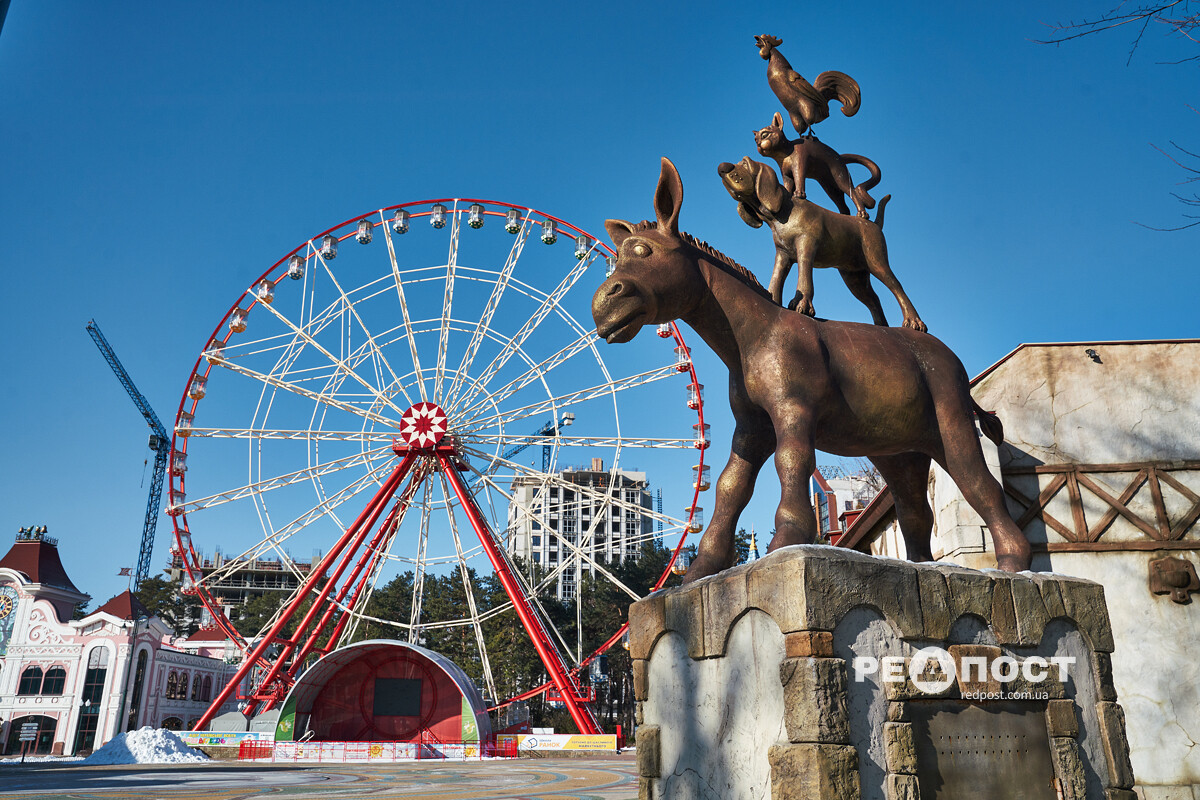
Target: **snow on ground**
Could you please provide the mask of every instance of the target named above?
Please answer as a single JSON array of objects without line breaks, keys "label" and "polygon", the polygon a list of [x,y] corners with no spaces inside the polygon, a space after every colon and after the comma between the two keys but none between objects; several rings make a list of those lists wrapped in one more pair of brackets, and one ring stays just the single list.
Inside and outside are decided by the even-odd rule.
[{"label": "snow on ground", "polygon": [[[24,760],[25,764],[44,762],[77,762],[83,760],[83,757],[73,756],[27,756]],[[19,756],[0,759],[0,766],[21,765],[21,758]]]},{"label": "snow on ground", "polygon": [[179,736],[168,730],[144,727],[135,731],[120,734],[83,761],[83,765],[192,763],[209,761],[206,755],[186,745]]}]

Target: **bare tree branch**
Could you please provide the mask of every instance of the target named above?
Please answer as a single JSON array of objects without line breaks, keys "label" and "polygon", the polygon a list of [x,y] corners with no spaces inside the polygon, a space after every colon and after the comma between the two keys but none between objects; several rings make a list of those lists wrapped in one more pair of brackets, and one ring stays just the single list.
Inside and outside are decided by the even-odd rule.
[{"label": "bare tree branch", "polygon": [[[1200,6],[1200,0],[1173,0],[1169,2],[1131,4],[1128,0],[1122,0],[1116,7],[1098,17],[1075,23],[1041,23],[1056,35],[1044,40],[1033,40],[1042,44],[1057,44],[1129,25],[1137,25],[1137,31],[1131,43],[1127,61],[1128,65],[1152,22],[1164,26],[1168,35],[1178,36],[1194,43],[1200,43],[1200,11],[1193,10],[1192,3]],[[1200,181],[1200,167],[1185,162],[1174,154],[1155,144],[1150,145],[1187,174],[1181,185]],[[1157,231],[1181,231],[1200,225],[1200,217],[1183,213],[1184,218],[1196,221],[1176,227],[1161,228],[1134,221],[1138,226]],[[1172,196],[1185,206],[1200,207],[1200,194],[1194,193],[1189,197],[1172,192]],[[1188,158],[1200,162],[1200,154],[1187,149],[1172,141],[1171,146]],[[1174,61],[1157,63],[1177,65],[1200,60],[1200,53]],[[1187,105],[1196,113],[1197,108]]]}]

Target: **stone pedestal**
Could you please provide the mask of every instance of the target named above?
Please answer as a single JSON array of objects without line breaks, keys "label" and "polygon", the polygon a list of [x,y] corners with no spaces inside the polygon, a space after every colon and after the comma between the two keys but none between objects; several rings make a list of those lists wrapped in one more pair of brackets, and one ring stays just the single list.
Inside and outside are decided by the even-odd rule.
[{"label": "stone pedestal", "polygon": [[1121,708],[1111,682],[1112,637],[1102,587],[1089,581],[1052,575],[971,570],[947,564],[911,564],[829,547],[801,546],[781,549],[757,561],[683,587],[660,592],[631,606],[630,644],[638,713],[637,745],[641,797],[800,800],[948,797],[956,781],[970,783],[977,798],[1018,796],[987,791],[987,779],[1032,786],[1026,797],[1128,798],[1133,784]]}]

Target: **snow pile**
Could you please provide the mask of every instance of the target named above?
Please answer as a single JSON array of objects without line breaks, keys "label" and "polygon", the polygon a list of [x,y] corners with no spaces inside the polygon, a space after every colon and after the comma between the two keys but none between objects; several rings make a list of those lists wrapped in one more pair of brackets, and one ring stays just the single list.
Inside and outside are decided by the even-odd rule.
[{"label": "snow pile", "polygon": [[131,732],[120,734],[83,761],[83,765],[140,764],[153,764],[203,762],[210,760],[206,755],[186,745],[178,735],[168,730],[151,728],[147,726]]}]

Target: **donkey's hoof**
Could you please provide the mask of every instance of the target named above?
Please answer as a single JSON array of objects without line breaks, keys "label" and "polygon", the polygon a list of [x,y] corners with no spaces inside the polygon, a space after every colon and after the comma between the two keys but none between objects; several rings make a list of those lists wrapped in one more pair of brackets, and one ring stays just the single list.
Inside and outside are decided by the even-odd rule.
[{"label": "donkey's hoof", "polygon": [[997,565],[1000,570],[1008,572],[1019,572],[1029,570],[1031,565],[1031,555],[1027,553],[1024,554],[1016,553],[1012,554],[997,555]]},{"label": "donkey's hoof", "polygon": [[708,558],[702,555],[698,555],[690,564],[686,573],[682,581],[683,585],[715,574],[732,565],[722,565],[717,558]]}]

